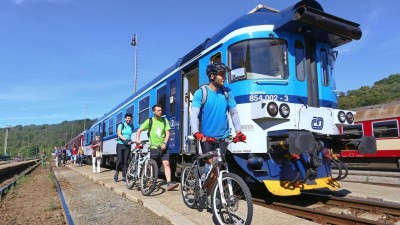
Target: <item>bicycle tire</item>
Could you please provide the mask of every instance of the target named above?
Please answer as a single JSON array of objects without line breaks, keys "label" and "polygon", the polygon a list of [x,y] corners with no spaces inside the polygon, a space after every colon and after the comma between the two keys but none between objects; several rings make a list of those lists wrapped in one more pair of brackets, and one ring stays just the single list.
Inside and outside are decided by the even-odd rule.
[{"label": "bicycle tire", "polygon": [[183,200],[186,206],[190,208],[194,208],[197,206],[195,186],[196,184],[195,180],[196,180],[195,172],[195,167],[187,166],[186,166],[183,171],[181,175],[181,192]]},{"label": "bicycle tire", "polygon": [[151,194],[154,190],[157,182],[158,176],[158,166],[156,162],[152,159],[147,160],[147,165],[145,162],[146,167],[142,169],[140,179],[140,188],[143,195],[147,196]]},{"label": "bicycle tire", "polygon": [[137,162],[133,157],[128,166],[126,177],[126,185],[128,189],[132,189],[136,183],[137,181],[137,177],[138,177],[136,173],[137,173]]},{"label": "bicycle tire", "polygon": [[[215,182],[212,189],[211,206],[213,214],[216,224],[242,224],[247,225],[251,224],[253,216],[253,205],[251,193],[248,187],[241,177],[235,174],[231,173],[223,173],[222,176],[222,185],[224,189],[224,195],[227,202],[225,206],[222,205],[218,182]],[[233,192],[233,196],[228,196],[229,192],[228,187],[231,182]],[[241,213],[246,211],[243,216]]]}]

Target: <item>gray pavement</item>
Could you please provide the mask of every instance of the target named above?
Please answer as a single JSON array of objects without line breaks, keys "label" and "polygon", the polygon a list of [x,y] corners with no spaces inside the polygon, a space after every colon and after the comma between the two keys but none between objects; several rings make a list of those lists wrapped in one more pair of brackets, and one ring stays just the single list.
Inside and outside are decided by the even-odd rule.
[{"label": "gray pavement", "polygon": [[[213,224],[212,213],[205,210],[201,212],[195,209],[188,208],[183,202],[179,188],[173,191],[166,191],[164,184],[149,196],[143,196],[141,192],[136,190],[128,190],[124,182],[114,182],[113,177],[115,171],[102,168],[102,173],[93,173],[91,166],[73,167],[68,164],[68,167],[85,177],[113,191],[118,194],[123,196],[130,200],[143,204],[144,207],[150,210],[159,216],[165,218],[173,224],[197,225],[200,224]],[[273,210],[265,208],[260,206],[254,205],[254,214],[252,224],[261,225],[273,224],[306,225],[317,224],[312,222],[293,216]]]}]

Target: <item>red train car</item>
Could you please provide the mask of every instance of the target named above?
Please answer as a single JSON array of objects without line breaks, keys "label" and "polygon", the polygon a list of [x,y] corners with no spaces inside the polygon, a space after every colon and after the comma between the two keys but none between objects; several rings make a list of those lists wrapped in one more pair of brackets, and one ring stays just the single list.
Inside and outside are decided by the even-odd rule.
[{"label": "red train car", "polygon": [[357,150],[347,149],[342,150],[338,155],[344,163],[351,167],[397,168],[400,168],[400,134],[399,130],[400,118],[400,100],[388,103],[353,109],[356,112],[354,125],[344,126],[342,130],[343,134],[358,134],[376,137],[377,151],[375,154],[360,154]]}]

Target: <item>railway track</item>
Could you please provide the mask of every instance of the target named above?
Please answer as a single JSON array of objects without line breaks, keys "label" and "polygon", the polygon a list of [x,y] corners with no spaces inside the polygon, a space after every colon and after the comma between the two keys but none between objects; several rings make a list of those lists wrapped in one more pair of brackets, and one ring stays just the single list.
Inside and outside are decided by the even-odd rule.
[{"label": "railway track", "polygon": [[280,200],[271,202],[261,199],[253,199],[254,203],[255,204],[306,219],[321,224],[336,224],[341,225],[368,224],[366,225],[373,224],[393,224],[400,221],[400,205],[378,202],[338,197],[307,193],[303,193],[301,196],[288,199],[285,198]]}]

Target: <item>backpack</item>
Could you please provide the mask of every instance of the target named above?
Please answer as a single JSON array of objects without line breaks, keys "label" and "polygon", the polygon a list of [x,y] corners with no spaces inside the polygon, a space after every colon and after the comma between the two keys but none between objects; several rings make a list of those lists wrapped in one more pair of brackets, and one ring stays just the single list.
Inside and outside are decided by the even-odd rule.
[{"label": "backpack", "polygon": [[[147,134],[150,139],[150,133],[152,126],[153,121],[152,118],[154,117],[149,117],[149,126]],[[164,130],[166,127],[166,121],[164,117],[161,117],[161,119],[164,125]]]},{"label": "backpack", "polygon": [[[200,111],[201,113],[204,107],[204,105],[207,99],[208,93],[206,88],[207,84],[205,84],[200,87],[200,88],[202,92],[202,99],[201,104]],[[227,102],[228,102],[229,98],[229,94],[225,87],[223,86],[221,86],[223,92]],[[228,107],[229,109],[229,104]],[[200,114],[199,115],[200,117]]]},{"label": "backpack", "polygon": [[[122,123],[121,132],[122,135],[122,132],[125,128],[125,123]],[[128,124],[129,126],[129,128],[130,126],[133,132],[133,125],[132,124]],[[119,140],[120,139],[118,135],[117,136],[117,140]],[[118,128],[117,129],[118,131]]]}]

